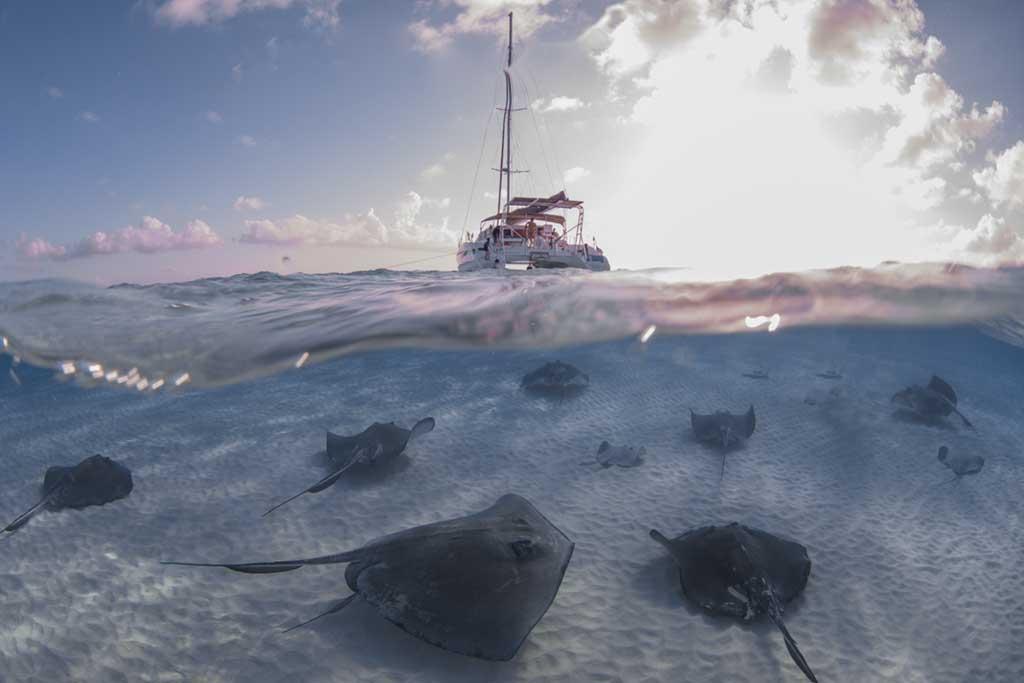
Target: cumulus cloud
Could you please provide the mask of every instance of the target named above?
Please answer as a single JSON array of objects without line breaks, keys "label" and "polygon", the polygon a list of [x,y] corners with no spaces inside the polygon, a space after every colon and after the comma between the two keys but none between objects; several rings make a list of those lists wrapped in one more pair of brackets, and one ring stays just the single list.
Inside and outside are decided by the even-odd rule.
[{"label": "cumulus cloud", "polygon": [[454,154],[450,152],[444,155],[442,159],[430,165],[421,171],[420,175],[423,179],[428,180],[436,178],[445,174],[447,170],[447,164],[454,158]]},{"label": "cumulus cloud", "polygon": [[58,99],[62,98],[64,94],[62,90],[55,86],[50,86],[45,89],[46,94],[52,99]]},{"label": "cumulus cloud", "polygon": [[547,100],[543,99],[537,99],[531,105],[534,110],[543,113],[574,111],[585,107],[586,105],[583,101],[577,98],[564,96],[557,96]]},{"label": "cumulus cloud", "polygon": [[425,0],[420,6],[426,8],[436,7],[445,9],[453,5],[459,9],[453,20],[433,23],[425,18],[409,25],[409,30],[414,40],[415,47],[424,52],[437,52],[447,48],[457,36],[465,34],[503,34],[507,29],[506,17],[510,11],[514,12],[517,38],[526,38],[544,25],[555,20],[555,16],[547,10],[554,0]]},{"label": "cumulus cloud", "polygon": [[572,184],[590,175],[590,171],[582,167],[576,166],[565,171],[564,176],[564,182],[567,184]]},{"label": "cumulus cloud", "polygon": [[[968,103],[936,70],[946,49],[938,39],[925,33],[924,16],[914,0],[773,0],[769,2],[709,0],[623,0],[610,6],[580,39],[607,78],[609,99],[626,105],[632,154],[621,175],[622,197],[608,197],[602,212],[615,218],[637,217],[637,207],[655,207],[679,188],[701,188],[682,210],[688,224],[738,226],[771,223],[772,231],[747,239],[746,250],[778,259],[772,267],[811,267],[833,263],[798,263],[795,257],[826,236],[834,242],[818,248],[817,258],[856,259],[856,263],[874,263],[883,258],[913,258],[926,227],[955,208],[959,223],[970,210],[977,224],[957,240],[962,249],[1007,244],[1011,215],[1001,224],[997,207],[1021,192],[1014,165],[1024,146],[989,158],[987,168],[974,169],[977,149],[1006,118],[1002,103]],[[702,247],[709,252],[733,250],[724,230]],[[983,193],[962,190],[971,179]],[[956,231],[943,233],[950,242]]]},{"label": "cumulus cloud", "polygon": [[99,122],[100,118],[98,115],[91,111],[84,111],[79,114],[79,118],[84,121],[88,123],[95,123]]},{"label": "cumulus cloud", "polygon": [[449,229],[447,216],[435,222],[424,220],[421,214],[424,208],[448,208],[450,199],[427,199],[415,192],[410,192],[398,203],[391,224],[386,224],[371,207],[366,213],[346,215],[338,222],[313,219],[301,214],[278,220],[249,220],[245,222],[246,230],[240,238],[241,242],[259,244],[332,246],[356,245],[365,246],[396,246],[418,248],[450,247],[457,239],[455,232]]},{"label": "cumulus cloud", "polygon": [[174,27],[190,25],[203,25],[223,22],[244,13],[267,9],[285,9],[299,6],[303,11],[303,24],[312,28],[335,28],[340,22],[339,10],[342,0],[163,0],[156,8],[156,16],[159,21]]},{"label": "cumulus cloud", "polygon": [[268,206],[268,203],[258,196],[253,196],[251,197],[242,195],[237,197],[233,203],[233,208],[238,211],[249,210],[260,210]]},{"label": "cumulus cloud", "polygon": [[664,2],[660,0],[629,0],[608,7],[596,24],[583,34],[582,39],[592,52],[597,63],[606,72],[618,76],[633,73],[648,65],[667,50],[684,44],[701,30],[702,23],[699,3],[687,2]]},{"label": "cumulus cloud", "polygon": [[98,231],[73,244],[58,245],[41,238],[32,238],[22,235],[15,246],[21,257],[38,260],[62,260],[128,252],[148,253],[205,248],[221,244],[222,240],[208,224],[201,220],[190,221],[180,230],[174,230],[170,226],[151,216],[145,216],[139,225],[126,227],[119,230],[108,232]]},{"label": "cumulus cloud", "polygon": [[222,123],[223,119],[222,115],[218,111],[208,110],[203,115],[206,121],[213,124],[218,124]]},{"label": "cumulus cloud", "polygon": [[231,70],[231,76],[234,81],[239,82],[242,80],[244,69],[242,64],[238,63],[233,66]]},{"label": "cumulus cloud", "polygon": [[997,204],[1007,203],[1011,206],[1024,206],[1024,139],[997,155],[990,155],[988,159],[989,165],[973,174],[974,181]]},{"label": "cumulus cloud", "polygon": [[255,146],[257,143],[255,138],[249,135],[241,135],[236,138],[236,142],[242,146],[251,147]]},{"label": "cumulus cloud", "polygon": [[973,228],[962,229],[953,237],[952,244],[954,253],[959,252],[986,264],[997,264],[1024,260],[1024,225],[1011,223],[1002,217],[986,213]]}]

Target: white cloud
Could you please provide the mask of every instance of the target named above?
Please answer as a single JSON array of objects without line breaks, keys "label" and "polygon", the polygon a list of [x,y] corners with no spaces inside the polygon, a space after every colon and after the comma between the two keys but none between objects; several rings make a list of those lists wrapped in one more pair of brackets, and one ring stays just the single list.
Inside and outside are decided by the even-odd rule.
[{"label": "white cloud", "polygon": [[95,232],[76,243],[68,245],[57,245],[41,238],[20,237],[16,246],[21,257],[38,260],[62,260],[100,255],[130,252],[147,253],[204,248],[221,244],[222,240],[208,224],[201,220],[190,221],[183,229],[177,231],[152,216],[145,216],[139,226],[130,226],[111,232]]},{"label": "white cloud", "polygon": [[557,96],[548,100],[542,99],[535,100],[531,105],[534,110],[543,113],[574,111],[585,107],[586,105],[583,101],[577,98],[562,96]]},{"label": "white cloud", "polygon": [[[981,195],[959,191],[970,177],[995,201],[1013,194],[1008,152],[991,160],[989,169],[974,171],[974,153],[1006,116],[1002,103],[969,104],[934,70],[946,48],[924,32],[924,17],[914,0],[775,0],[768,2],[625,0],[612,5],[580,38],[607,77],[609,98],[628,107],[623,142],[631,151],[611,192],[597,200],[605,225],[637,220],[660,227],[665,245],[702,262],[720,261],[724,269],[797,268],[909,258],[931,247],[922,228],[955,209],[957,221],[979,222],[970,244],[999,243],[996,222],[980,223],[983,214],[998,214]],[[682,244],[682,225],[714,226],[698,247]],[[687,198],[666,221],[664,202],[681,191]],[[638,251],[625,237],[610,236],[609,250]]]},{"label": "white cloud", "polygon": [[989,155],[989,165],[973,174],[973,179],[986,193],[997,204],[1007,203],[1011,206],[1024,206],[1024,139],[997,155]]},{"label": "white cloud", "polygon": [[237,197],[233,204],[233,208],[238,211],[249,210],[260,210],[270,205],[261,198],[257,196],[253,196],[251,197],[242,195],[242,196]]},{"label": "white cloud", "polygon": [[203,115],[206,121],[213,124],[218,124],[222,123],[223,119],[222,115],[218,111],[208,110]]},{"label": "white cloud", "polygon": [[366,214],[346,215],[341,222],[337,223],[312,219],[300,214],[276,221],[266,219],[245,221],[246,229],[240,238],[242,242],[258,244],[319,245],[364,244],[376,245],[383,243],[386,228],[371,208]]},{"label": "white cloud", "polygon": [[45,89],[46,94],[52,99],[58,99],[62,98],[64,94],[62,90],[55,86],[50,86]]},{"label": "white cloud", "polygon": [[420,175],[423,179],[428,180],[436,178],[445,174],[447,170],[447,164],[454,158],[454,154],[450,152],[444,155],[441,160],[430,165],[421,171]]},{"label": "white cloud", "polygon": [[98,115],[91,111],[84,111],[79,114],[79,118],[84,121],[90,123],[95,123],[99,122],[100,118]]},{"label": "white cloud", "polygon": [[516,39],[521,39],[531,35],[542,26],[557,18],[546,10],[553,0],[427,0],[420,5],[425,8],[436,7],[446,11],[450,6],[458,7],[458,12],[452,20],[434,23],[424,19],[410,24],[408,28],[414,39],[415,47],[424,52],[438,52],[447,47],[457,36],[467,34],[492,34],[503,35],[507,30],[507,14],[514,11]]},{"label": "white cloud", "polygon": [[286,9],[292,7],[299,7],[303,9],[303,24],[310,28],[325,29],[335,29],[340,22],[339,10],[342,0],[163,0],[156,8],[156,16],[159,21],[175,27],[190,25],[204,25],[222,22],[244,13],[268,9]]},{"label": "white cloud", "polygon": [[582,167],[576,166],[565,171],[564,176],[564,180],[566,184],[572,184],[590,175],[590,171]]},{"label": "white cloud", "polygon": [[257,144],[256,139],[249,135],[242,135],[236,138],[236,142],[242,146],[251,147],[255,146]]},{"label": "white cloud", "polygon": [[232,79],[237,82],[241,81],[243,77],[243,64],[239,63],[233,66],[231,70]]},{"label": "white cloud", "polygon": [[952,243],[954,253],[963,254],[972,259],[986,265],[1024,261],[1024,225],[1013,225],[1004,218],[985,213],[974,228],[960,230],[953,238]]},{"label": "white cloud", "polygon": [[424,221],[421,215],[424,208],[447,208],[451,201],[447,199],[433,200],[424,198],[415,192],[409,192],[397,205],[392,223],[387,226],[372,208],[365,213],[345,215],[339,222],[312,219],[300,214],[278,220],[246,220],[246,230],[239,240],[246,243],[333,246],[355,245],[370,246],[396,246],[420,248],[452,247],[458,236],[448,228],[448,220],[445,216],[437,222]]}]

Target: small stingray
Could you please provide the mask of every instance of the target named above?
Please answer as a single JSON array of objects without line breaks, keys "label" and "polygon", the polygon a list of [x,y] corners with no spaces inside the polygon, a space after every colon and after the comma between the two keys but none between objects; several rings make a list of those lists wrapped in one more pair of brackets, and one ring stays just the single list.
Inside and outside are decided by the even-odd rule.
[{"label": "small stingray", "polygon": [[751,379],[761,380],[768,379],[769,375],[765,371],[761,370],[754,370],[754,371],[743,373],[742,376]]},{"label": "small stingray", "polygon": [[811,567],[806,548],[800,544],[735,522],[724,526],[709,526],[691,529],[671,541],[656,530],[650,530],[651,537],[665,547],[679,567],[679,577],[683,592],[687,599],[712,615],[749,620],[765,613],[780,630],[791,658],[811,682],[817,680],[782,620],[783,606],[802,592],[806,585]]},{"label": "small stingray", "polygon": [[643,447],[636,448],[629,446],[613,446],[607,441],[603,441],[599,446],[595,460],[580,462],[581,465],[599,464],[603,468],[608,468],[614,465],[623,468],[629,468],[641,465],[647,450]]},{"label": "small stingray", "polygon": [[[754,408],[752,404],[744,415],[734,415],[726,411],[718,411],[712,414],[702,415],[690,410],[692,429],[697,440],[703,443],[720,445],[725,452],[734,444],[739,443],[740,439],[748,439],[753,434],[756,424]],[[724,477],[726,455],[723,451],[719,485]]]},{"label": "small stingray", "polygon": [[928,421],[935,421],[945,417],[954,412],[959,416],[967,427],[974,429],[973,425],[957,408],[958,398],[951,385],[937,376],[933,375],[927,386],[913,385],[894,394],[891,401],[900,404],[919,418]]},{"label": "small stingray", "polygon": [[125,466],[103,455],[92,455],[74,466],[50,466],[44,476],[41,499],[2,530],[4,532],[12,532],[25,525],[34,514],[45,507],[54,510],[102,505],[128,496],[134,487],[130,470]]},{"label": "small stingray", "polygon": [[816,373],[817,377],[830,380],[841,380],[843,377],[843,375],[837,371],[833,370],[829,370],[821,373]]},{"label": "small stingray", "polygon": [[541,367],[525,375],[521,382],[521,386],[526,392],[552,397],[565,397],[582,392],[589,384],[589,376],[570,364],[559,361],[547,363]]},{"label": "small stingray", "polygon": [[458,518],[420,526],[378,538],[356,550],[307,559],[239,564],[168,562],[162,564],[227,568],[238,572],[262,574],[289,571],[308,565],[347,563],[344,579],[353,593],[312,619],[287,629],[297,628],[346,607],[358,596],[377,609],[382,616],[410,634],[443,649],[488,660],[510,660],[553,602],[573,552],[574,543],[524,498],[508,493],[486,510]]},{"label": "small stingray", "polygon": [[938,451],[938,460],[951,470],[958,477],[980,473],[986,460],[981,456],[973,455],[964,455],[960,454],[950,457],[948,447],[942,445]]},{"label": "small stingray", "polygon": [[318,493],[330,487],[338,481],[344,472],[358,465],[373,467],[392,460],[402,453],[410,441],[414,438],[432,431],[436,421],[430,416],[421,420],[409,431],[392,423],[375,423],[359,434],[352,436],[340,436],[327,431],[327,456],[332,465],[336,467],[335,471],[311,486],[270,508],[263,516],[268,514],[306,493]]}]

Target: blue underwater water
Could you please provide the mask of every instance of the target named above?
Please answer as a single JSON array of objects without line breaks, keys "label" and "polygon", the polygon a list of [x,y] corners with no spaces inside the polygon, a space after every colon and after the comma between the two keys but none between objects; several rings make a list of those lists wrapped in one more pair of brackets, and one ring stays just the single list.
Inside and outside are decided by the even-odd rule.
[{"label": "blue underwater water", "polygon": [[[0,459],[0,525],[37,502],[45,469],[100,453],[130,467],[135,486],[127,498],[78,510],[43,510],[14,532],[0,535],[0,681],[806,681],[768,618],[737,620],[708,614],[686,599],[674,560],[647,535],[655,527],[671,538],[696,527],[738,522],[802,543],[812,564],[805,590],[785,608],[785,624],[819,681],[1024,681],[1023,472],[1024,360],[1020,272],[892,266],[866,271],[847,269],[720,283],[696,283],[677,273],[467,275],[378,271],[347,275],[245,275],[180,284],[100,288],[60,281],[0,284]],[[238,562],[303,558],[351,550],[385,534],[486,509],[507,492],[523,496],[576,544],[554,601],[510,661],[487,661],[446,651],[400,630],[365,599],[285,635],[281,631],[319,613],[350,593],[341,564],[266,575],[161,565],[159,561]],[[326,476],[325,431],[352,435],[379,421],[408,427],[429,415],[437,423],[385,471],[353,473],[264,517],[266,509]],[[755,406],[755,433],[726,452],[695,440],[688,413],[743,412]],[[891,400],[904,387],[926,384],[934,374],[951,384],[970,429],[956,414],[925,421]],[[522,390],[522,376],[554,359],[570,363],[589,376],[579,393],[539,397]],[[602,468],[591,462],[602,441],[646,449],[639,466]],[[958,478],[935,456],[939,447],[985,459],[980,473]],[[747,317],[779,315],[777,330]]]}]

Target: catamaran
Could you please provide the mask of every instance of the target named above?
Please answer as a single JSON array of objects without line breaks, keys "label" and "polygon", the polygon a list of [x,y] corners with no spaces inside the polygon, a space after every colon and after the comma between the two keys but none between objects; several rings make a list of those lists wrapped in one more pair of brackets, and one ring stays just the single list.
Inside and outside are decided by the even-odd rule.
[{"label": "catamaran", "polygon": [[[457,253],[458,270],[463,272],[490,269],[503,269],[509,266],[531,269],[572,268],[606,271],[610,269],[609,261],[595,242],[588,243],[583,239],[584,211],[582,201],[569,199],[564,190],[547,197],[512,196],[512,130],[513,94],[510,71],[512,64],[512,13],[509,13],[509,36],[507,65],[504,70],[506,93],[502,124],[501,154],[498,172],[497,212],[481,220],[475,238],[467,232],[460,240]],[[566,216],[571,211],[575,211],[575,217]]]}]

